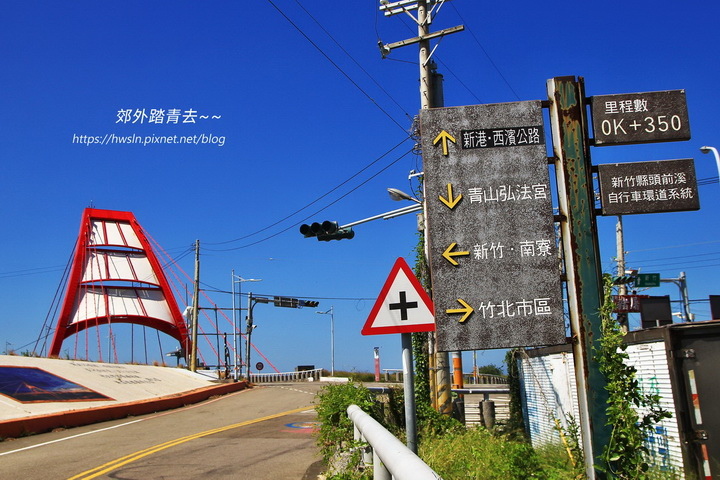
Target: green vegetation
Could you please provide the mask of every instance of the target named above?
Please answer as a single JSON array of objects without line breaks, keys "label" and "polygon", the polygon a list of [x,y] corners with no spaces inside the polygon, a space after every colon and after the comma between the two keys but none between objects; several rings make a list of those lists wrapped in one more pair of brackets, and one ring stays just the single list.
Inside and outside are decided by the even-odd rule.
[{"label": "green vegetation", "polygon": [[[646,458],[648,452],[643,440],[652,432],[654,425],[664,418],[669,418],[671,414],[659,407],[660,395],[643,393],[636,376],[636,369],[625,363],[629,356],[625,351],[627,346],[623,340],[624,333],[613,314],[614,304],[612,299],[613,287],[612,276],[605,274],[604,279],[604,297],[600,312],[602,333],[599,347],[595,353],[600,370],[606,378],[608,395],[607,425],[612,426],[611,438],[601,455],[609,474],[615,479],[650,480],[658,477],[651,473]],[[641,417],[637,410],[648,411]]]},{"label": "green vegetation", "polygon": [[543,479],[548,480],[570,480],[575,478],[570,467],[564,449],[560,446],[549,447],[536,452],[527,442],[514,440],[504,435],[481,428],[470,428],[463,431],[449,433],[440,437],[434,437],[428,442],[422,442],[418,453],[428,465],[446,480],[465,478],[481,480],[501,479],[506,480]]},{"label": "green vegetation", "polygon": [[[561,446],[536,452],[526,441],[514,439],[500,430],[490,431],[483,428],[466,429],[460,422],[448,416],[439,414],[426,404],[417,406],[419,454],[431,467],[446,480],[457,478],[494,479],[524,479],[569,480],[575,478],[565,449]],[[371,469],[364,470],[360,465],[361,445],[353,440],[353,426],[346,413],[347,407],[354,403],[382,424],[400,440],[404,441],[404,415],[401,389],[395,389],[384,398],[382,403],[377,401],[374,394],[360,384],[327,384],[318,395],[316,409],[321,426],[316,438],[325,463],[330,469],[327,479],[346,480],[372,478]]]},{"label": "green vegetation", "polygon": [[504,376],[504,372],[503,372],[501,367],[493,364],[488,365],[477,367],[477,374],[486,374],[493,375]]},{"label": "green vegetation", "polygon": [[[341,371],[335,370],[334,376],[337,377],[349,378],[351,382],[356,382],[369,383],[375,381],[375,377],[374,373],[369,372],[347,371]],[[323,368],[322,376],[330,376],[330,371]]]},{"label": "green vegetation", "polygon": [[[535,450],[528,442],[523,424],[516,356],[522,354],[518,349],[507,353],[506,361],[510,391],[510,418],[505,424],[490,430],[481,427],[466,428],[451,417],[437,413],[427,401],[417,401],[419,456],[444,479],[516,479],[579,480],[585,478],[583,453],[579,443],[579,430],[573,417],[566,418],[563,426],[559,419],[554,419],[562,443]],[[626,364],[628,356],[622,330],[613,315],[612,278],[605,276],[604,297],[601,309],[602,333],[595,357],[606,380],[608,393],[607,420],[613,429],[610,441],[602,453],[603,466],[609,477],[614,479],[643,480],[673,478],[672,472],[660,472],[651,468],[646,461],[648,451],[644,441],[657,423],[671,414],[659,407],[660,396],[643,392],[636,377],[636,369]],[[364,445],[353,440],[353,426],[345,411],[350,404],[356,404],[383,425],[400,440],[404,442],[404,419],[402,389],[395,389],[379,401],[374,394],[358,383],[327,385],[319,394],[316,408],[321,426],[317,438],[325,463],[332,466],[327,478],[348,480],[371,478],[372,472],[362,467],[360,459]],[[482,373],[502,374],[501,367],[491,365],[477,369]],[[426,341],[418,339],[418,347]]]}]

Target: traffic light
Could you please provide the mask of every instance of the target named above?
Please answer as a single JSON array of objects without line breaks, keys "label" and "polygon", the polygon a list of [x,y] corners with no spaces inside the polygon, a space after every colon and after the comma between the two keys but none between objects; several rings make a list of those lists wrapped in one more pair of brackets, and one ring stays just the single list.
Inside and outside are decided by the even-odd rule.
[{"label": "traffic light", "polygon": [[311,224],[304,224],[300,226],[300,233],[303,234],[306,238],[315,237],[320,241],[340,240],[346,238],[351,240],[354,236],[354,232],[351,227],[341,228],[339,227],[337,222],[329,221],[325,221],[321,223],[315,222]]},{"label": "traffic light", "polygon": [[308,307],[317,307],[320,303],[317,301],[304,300],[300,300],[299,299],[297,308]]},{"label": "traffic light", "polygon": [[304,300],[290,297],[274,296],[273,299],[274,306],[279,307],[292,308],[315,307],[319,305],[319,301]]},{"label": "traffic light", "polygon": [[634,283],[636,279],[636,275],[628,274],[630,275],[614,276],[612,277],[613,285],[625,285]]}]

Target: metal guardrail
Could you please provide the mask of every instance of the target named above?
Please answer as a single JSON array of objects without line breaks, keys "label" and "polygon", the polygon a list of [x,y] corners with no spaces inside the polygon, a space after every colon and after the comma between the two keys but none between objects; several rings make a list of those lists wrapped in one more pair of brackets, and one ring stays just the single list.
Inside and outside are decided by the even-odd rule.
[{"label": "metal guardrail", "polygon": [[[439,475],[435,472],[414,453],[376,421],[356,405],[350,405],[347,409],[348,416],[354,424],[355,440],[368,442],[372,450],[373,479],[378,480],[419,480],[442,479]],[[370,463],[369,457],[365,462]]]},{"label": "metal guardrail", "polygon": [[509,387],[501,387],[497,388],[469,388],[451,389],[452,393],[463,394],[474,394],[483,395],[485,400],[489,400],[491,394],[509,394]]},{"label": "metal guardrail", "polygon": [[266,383],[285,382],[308,381],[319,381],[321,376],[322,369],[313,369],[311,370],[307,370],[291,372],[269,373],[251,373],[249,381],[252,383]]},{"label": "metal guardrail", "polygon": [[474,375],[470,373],[463,374],[465,384],[507,384],[508,382],[506,376],[491,374],[480,374]]}]

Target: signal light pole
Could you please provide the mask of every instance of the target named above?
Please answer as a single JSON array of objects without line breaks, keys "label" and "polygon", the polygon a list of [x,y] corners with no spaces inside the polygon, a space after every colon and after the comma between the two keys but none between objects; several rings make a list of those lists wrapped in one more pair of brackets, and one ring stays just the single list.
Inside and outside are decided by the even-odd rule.
[{"label": "signal light pole", "polygon": [[325,221],[322,224],[317,222],[310,224],[304,224],[300,226],[300,232],[306,238],[317,237],[318,241],[340,240],[345,238],[350,239],[354,238],[353,226],[379,219],[389,219],[419,211],[424,207],[420,204],[413,205],[394,210],[353,222],[339,227],[337,222]]},{"label": "signal light pole", "polygon": [[252,332],[256,326],[253,321],[253,313],[255,305],[259,303],[272,303],[277,307],[295,308],[312,307],[318,307],[319,301],[301,299],[289,297],[275,296],[272,298],[261,296],[253,296],[252,292],[248,292],[248,303],[247,312],[248,310],[246,329],[246,368],[247,380],[250,381],[251,338]]},{"label": "signal light pole", "polygon": [[331,319],[331,327],[330,331],[331,335],[331,376],[335,377],[334,376],[334,361],[335,357],[334,348],[335,341],[334,340],[334,306],[331,306],[330,309],[324,312],[318,311],[315,313],[320,314],[329,314]]}]

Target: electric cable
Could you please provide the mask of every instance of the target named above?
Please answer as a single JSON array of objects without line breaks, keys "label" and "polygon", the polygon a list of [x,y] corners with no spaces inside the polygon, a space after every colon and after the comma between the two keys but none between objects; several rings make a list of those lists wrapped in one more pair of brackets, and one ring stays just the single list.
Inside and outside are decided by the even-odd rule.
[{"label": "electric cable", "polygon": [[271,0],[266,0],[302,35],[302,36],[326,58],[336,69],[364,95],[383,113],[395,124],[405,132],[407,128],[403,126],[397,121],[384,109],[356,82],[335,62],[294,22]]},{"label": "electric cable", "polygon": [[[205,245],[222,245],[239,241],[252,237],[270,229],[275,226],[294,216],[313,205],[345,185],[384,158],[412,137],[406,137],[400,142],[351,176],[325,193],[321,195],[314,200],[277,221],[261,229],[249,234],[230,240],[219,242],[206,242]],[[395,159],[390,165],[395,163],[400,159]],[[384,167],[381,172],[390,167]],[[368,182],[366,181],[360,184],[361,185]],[[308,218],[306,216],[301,222]]]},{"label": "electric cable", "polygon": [[360,69],[376,85],[404,114],[411,122],[414,118],[405,111],[405,110],[373,76],[331,35],[319,21],[297,0],[295,0],[296,4],[313,20],[330,39],[334,42],[336,46],[342,50]]},{"label": "electric cable", "polygon": [[350,190],[328,204],[302,219],[286,228],[254,242],[236,247],[224,249],[212,249],[204,247],[200,247],[204,250],[209,251],[231,251],[246,248],[260,243],[275,237],[297,226],[343,199],[373,179],[412,152],[412,150],[410,150],[404,154]]}]

